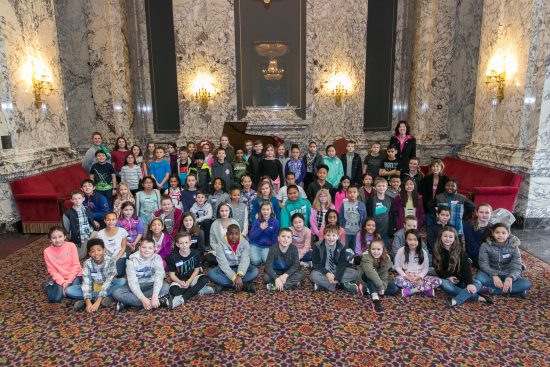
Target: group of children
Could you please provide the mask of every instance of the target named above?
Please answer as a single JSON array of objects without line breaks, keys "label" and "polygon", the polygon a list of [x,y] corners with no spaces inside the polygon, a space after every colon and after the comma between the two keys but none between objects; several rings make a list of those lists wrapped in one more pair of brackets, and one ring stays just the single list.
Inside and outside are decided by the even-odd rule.
[{"label": "group of children", "polygon": [[[120,171],[108,166],[106,148],[98,148],[90,169],[90,178],[82,182],[81,189],[71,193],[72,206],[64,215],[64,228],[54,227],[50,232],[51,245],[44,254],[51,277],[45,288],[50,302],[58,302],[63,295],[76,299],[75,308],[91,312],[116,300],[119,311],[130,305],[149,309],[161,306],[177,307],[196,295],[217,293],[225,289],[255,292],[259,265],[264,264],[263,280],[269,292],[299,288],[305,275],[301,267],[310,268],[309,276],[316,290],[341,290],[370,296],[374,312],[383,312],[380,296],[399,293],[405,298],[419,292],[433,298],[435,288],[440,287],[449,295],[447,305],[452,308],[469,300],[492,303],[491,294],[513,293],[525,297],[531,283],[522,277],[523,266],[517,240],[504,223],[489,225],[492,209],[488,204],[479,205],[472,220],[473,202],[457,193],[458,182],[443,175],[444,164],[438,159],[431,163],[429,175],[422,176],[416,157],[409,160],[409,169],[403,171],[394,146],[387,148],[388,158],[380,158],[380,144],[373,144],[363,167],[353,141],[348,142],[346,154],[338,159],[334,146],[327,147],[327,157],[321,157],[314,142],[309,143],[308,151],[301,159],[299,146],[290,147],[291,158],[284,157],[285,150],[268,145],[263,156],[263,142],[246,142],[246,149],[233,149],[224,135],[212,156],[207,141],[198,153],[191,142],[174,158],[175,144],[169,146],[170,154],[166,157],[162,148],[147,144],[147,155],[140,160],[139,149],[129,148]],[[126,141],[117,138],[117,147],[125,149]],[[425,225],[427,236],[426,243],[420,231]],[[138,166],[135,175],[124,176]],[[479,269],[473,277],[472,264]],[[79,261],[88,256],[82,268]]]}]

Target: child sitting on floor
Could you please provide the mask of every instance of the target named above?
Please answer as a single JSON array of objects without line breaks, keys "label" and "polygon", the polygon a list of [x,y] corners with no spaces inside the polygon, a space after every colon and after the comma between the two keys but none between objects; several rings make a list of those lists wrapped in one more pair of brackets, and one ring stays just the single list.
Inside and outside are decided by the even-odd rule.
[{"label": "child sitting on floor", "polygon": [[59,303],[64,296],[68,296],[66,292],[69,286],[82,284],[82,268],[80,263],[76,246],[72,243],[66,241],[66,232],[62,227],[54,226],[49,230],[48,237],[50,240],[50,245],[44,251],[44,260],[50,277],[44,285],[45,292],[50,303]]},{"label": "child sitting on floor", "polygon": [[522,277],[523,266],[521,259],[521,253],[519,248],[520,240],[515,236],[511,235],[507,225],[502,223],[496,223],[492,229],[492,236],[482,244],[479,253],[479,270],[475,277],[484,286],[488,287],[496,294],[516,294],[525,299],[532,284],[528,279]]},{"label": "child sitting on floor", "polygon": [[396,277],[395,282],[402,290],[402,297],[407,297],[415,293],[422,292],[427,296],[431,298],[435,295],[434,289],[438,287],[441,283],[441,279],[435,276],[428,276],[429,264],[428,253],[421,248],[421,240],[419,230],[412,229],[405,232],[406,245],[397,252],[395,259],[394,268],[399,275]]},{"label": "child sitting on floor", "polygon": [[125,286],[117,289],[113,292],[113,297],[117,302],[117,311],[122,311],[130,306],[150,310],[161,306],[165,307],[169,306],[169,297],[167,297],[169,290],[169,285],[164,281],[165,275],[162,258],[155,251],[154,242],[148,239],[143,239],[139,245],[139,251],[129,256],[126,270],[128,282]]},{"label": "child sitting on floor", "polygon": [[116,226],[117,222],[117,217],[115,212],[108,212],[105,216],[104,221],[107,227],[101,230],[100,230],[97,237],[103,240],[108,254],[115,259],[117,271],[117,277],[124,277],[126,265],[126,250],[128,234],[124,228],[118,227]]},{"label": "child sitting on floor", "polygon": [[241,236],[239,228],[237,224],[230,224],[227,228],[227,232],[222,241],[219,245],[215,246],[215,250],[218,266],[209,270],[208,277],[211,281],[226,288],[232,288],[237,292],[243,290],[250,293],[254,293],[256,289],[254,281],[259,274],[259,270],[254,266],[250,264],[250,248],[248,242]]},{"label": "child sitting on floor", "polygon": [[267,286],[268,291],[277,291],[289,290],[293,287],[298,288],[300,283],[304,277],[304,273],[300,271],[300,265],[297,247],[292,244],[292,232],[287,228],[280,228],[278,236],[278,243],[272,246],[269,250],[265,266],[265,271],[263,279]]},{"label": "child sitting on floor", "polygon": [[80,260],[86,256],[86,247],[85,245],[88,239],[96,236],[95,229],[99,229],[99,223],[95,222],[92,216],[91,210],[83,205],[85,194],[79,190],[71,192],[71,199],[72,207],[63,214],[63,224],[69,235],[69,240],[76,245]]},{"label": "child sitting on floor", "polygon": [[[388,271],[392,267],[392,263],[382,240],[378,238],[372,241],[368,250],[363,254],[358,277],[360,283],[359,288],[360,294],[371,295],[373,312],[382,313],[383,309],[379,296],[388,295],[393,295],[398,292],[398,288],[393,281],[390,280]],[[362,290],[365,288],[369,291],[367,293]]]},{"label": "child sitting on floor", "polygon": [[355,270],[349,267],[350,265],[347,259],[347,255],[342,243],[338,240],[339,236],[339,228],[335,225],[327,225],[324,230],[324,240],[313,247],[313,269],[309,277],[314,284],[314,291],[322,290],[335,291],[337,287],[353,294],[357,292],[358,288],[356,284],[351,282],[356,281],[357,275]]},{"label": "child sitting on floor", "polygon": [[201,268],[202,257],[199,251],[195,249],[191,249],[191,234],[184,232],[177,235],[175,239],[175,244],[177,248],[167,259],[169,275],[171,282],[169,291],[171,296],[169,305],[173,309],[185,303],[192,297],[198,294],[210,294],[214,293],[213,287],[207,286],[208,278],[202,274],[200,274]]},{"label": "child sitting on floor", "polygon": [[70,286],[67,290],[67,294],[72,298],[78,299],[74,306],[75,311],[79,311],[85,308],[88,313],[93,313],[97,311],[100,306],[107,307],[111,305],[112,300],[111,296],[114,291],[126,284],[126,279],[122,278],[115,278],[117,273],[115,259],[107,254],[103,240],[95,238],[88,241],[87,246],[87,250],[89,257],[84,263],[83,270],[83,280],[82,285],[76,285]]}]

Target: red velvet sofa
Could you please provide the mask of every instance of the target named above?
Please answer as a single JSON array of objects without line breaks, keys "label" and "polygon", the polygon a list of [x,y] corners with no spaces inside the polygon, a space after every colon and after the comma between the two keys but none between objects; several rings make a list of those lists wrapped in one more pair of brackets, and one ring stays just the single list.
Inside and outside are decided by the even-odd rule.
[{"label": "red velvet sofa", "polygon": [[65,203],[69,198],[71,190],[80,189],[80,184],[83,179],[89,178],[89,174],[84,171],[80,164],[76,164],[16,180],[9,183],[22,221],[23,229],[23,233],[47,233],[51,225],[62,225],[62,217],[65,207]]},{"label": "red velvet sofa", "polygon": [[445,157],[443,160],[445,167],[444,174],[449,177],[457,180],[459,184],[458,189],[459,193],[471,198],[476,205],[483,203],[489,203],[494,209],[498,208],[502,208],[513,211],[523,177],[519,174],[472,162],[451,157]]}]

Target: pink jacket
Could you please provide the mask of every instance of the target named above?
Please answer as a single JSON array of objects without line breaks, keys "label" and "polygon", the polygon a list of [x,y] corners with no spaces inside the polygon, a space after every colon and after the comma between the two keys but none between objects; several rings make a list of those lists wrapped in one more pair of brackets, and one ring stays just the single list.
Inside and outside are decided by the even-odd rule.
[{"label": "pink jacket", "polygon": [[335,203],[334,201],[335,210],[339,213],[341,206],[343,202],[348,196],[346,191],[340,192],[342,191],[338,191],[335,195]]},{"label": "pink jacket", "polygon": [[44,258],[48,272],[57,285],[61,285],[65,282],[69,284],[73,282],[75,278],[82,275],[82,269],[75,243],[69,242],[65,242],[60,246],[58,247],[51,245],[44,250]]},{"label": "pink jacket", "polygon": [[[321,228],[323,228],[325,223],[319,228],[317,224],[317,215],[318,211],[314,208],[312,206],[309,221],[310,226],[311,234],[316,236],[319,237],[320,231]],[[334,205],[330,205],[332,206],[328,209],[335,209]]]}]

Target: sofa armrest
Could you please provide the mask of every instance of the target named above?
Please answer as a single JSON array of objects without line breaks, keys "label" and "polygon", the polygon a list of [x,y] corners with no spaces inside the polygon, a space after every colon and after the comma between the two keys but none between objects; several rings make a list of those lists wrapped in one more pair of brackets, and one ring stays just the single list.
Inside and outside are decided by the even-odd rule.
[{"label": "sofa armrest", "polygon": [[519,191],[519,187],[507,186],[495,186],[493,187],[474,187],[473,190],[474,195],[506,195],[517,194]]},{"label": "sofa armrest", "polygon": [[44,193],[46,194],[38,193],[24,193],[22,194],[14,194],[14,199],[17,200],[28,200],[53,201],[51,200],[56,201],[63,198],[64,201],[65,197],[60,197],[60,195],[59,194],[51,193],[52,194]]}]

